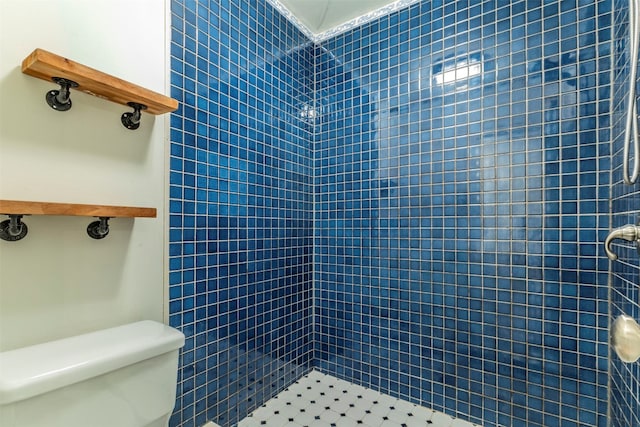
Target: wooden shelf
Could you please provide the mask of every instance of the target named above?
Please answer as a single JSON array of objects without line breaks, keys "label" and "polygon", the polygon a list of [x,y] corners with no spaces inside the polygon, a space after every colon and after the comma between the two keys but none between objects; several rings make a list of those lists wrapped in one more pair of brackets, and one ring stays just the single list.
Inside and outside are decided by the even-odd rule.
[{"label": "wooden shelf", "polygon": [[175,111],[178,107],[178,101],[174,99],[139,86],[52,53],[42,49],[36,49],[22,61],[22,73],[51,82],[53,77],[60,77],[75,81],[79,86],[74,90],[79,90],[88,94],[124,105],[131,102],[147,105],[145,112],[157,115]]},{"label": "wooden shelf", "polygon": [[114,218],[117,217],[147,217],[154,218],[158,215],[156,208],[137,207],[115,206],[61,203],[5,200],[0,200],[0,214],[29,215],[44,215],[77,216],[106,217]]}]

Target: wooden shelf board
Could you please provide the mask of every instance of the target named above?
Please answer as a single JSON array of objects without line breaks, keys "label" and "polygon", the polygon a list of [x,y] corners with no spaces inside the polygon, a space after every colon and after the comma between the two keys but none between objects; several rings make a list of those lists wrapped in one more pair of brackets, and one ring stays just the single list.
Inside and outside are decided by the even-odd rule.
[{"label": "wooden shelf board", "polygon": [[125,105],[129,102],[141,103],[147,106],[145,112],[157,115],[175,111],[178,107],[178,101],[174,99],[86,66],[42,49],[36,49],[22,61],[22,73],[51,82],[53,77],[61,77],[75,81],[80,85],[72,90],[79,90],[88,94],[120,104]]},{"label": "wooden shelf board", "polygon": [[154,208],[138,207],[95,205],[25,201],[0,200],[0,214],[45,215],[76,216],[107,217],[146,217],[155,218],[158,211]]}]

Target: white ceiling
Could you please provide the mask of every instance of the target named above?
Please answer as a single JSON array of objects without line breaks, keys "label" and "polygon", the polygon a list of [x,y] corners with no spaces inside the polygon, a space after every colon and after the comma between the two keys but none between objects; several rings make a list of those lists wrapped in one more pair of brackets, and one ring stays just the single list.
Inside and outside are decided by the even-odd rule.
[{"label": "white ceiling", "polygon": [[348,27],[350,23],[360,24],[383,14],[389,13],[415,1],[416,0],[269,0],[273,3],[279,3],[303,26],[312,34],[314,39],[322,39],[334,33],[341,32],[341,27]]}]

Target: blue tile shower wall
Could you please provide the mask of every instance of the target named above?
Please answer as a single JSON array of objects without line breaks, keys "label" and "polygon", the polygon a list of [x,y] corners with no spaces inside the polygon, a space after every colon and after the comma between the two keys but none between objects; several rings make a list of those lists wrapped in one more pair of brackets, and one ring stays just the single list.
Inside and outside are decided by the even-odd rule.
[{"label": "blue tile shower wall", "polygon": [[180,108],[171,116],[169,270],[170,324],[184,332],[188,340],[180,355],[178,395],[170,426],[199,427],[210,419],[225,427],[230,426],[310,369],[312,353],[312,171],[312,124],[308,120],[312,100],[313,50],[305,36],[264,1],[224,0],[172,0],[171,5],[171,96],[179,100]]},{"label": "blue tile shower wall", "polygon": [[[613,57],[612,134],[613,138],[612,169],[612,228],[630,224],[637,224],[640,216],[640,192],[637,184],[633,186],[625,185],[622,179],[622,155],[625,121],[627,109],[626,98],[629,88],[629,71],[630,61],[629,52],[628,7],[626,1],[616,0],[614,4],[614,48]],[[614,250],[619,256],[619,260],[611,263],[611,320],[622,314],[627,314],[640,322],[640,265],[637,251],[630,244],[614,244]],[[612,351],[610,368],[611,380],[610,386],[611,400],[611,427],[620,427],[640,425],[640,363],[624,364]]]},{"label": "blue tile shower wall", "polygon": [[324,371],[489,426],[607,426],[608,318],[607,262],[600,244],[609,228],[611,31],[612,7],[611,1],[430,1],[422,2],[324,42],[316,51],[316,90],[320,121],[315,135],[314,322],[314,363]]}]

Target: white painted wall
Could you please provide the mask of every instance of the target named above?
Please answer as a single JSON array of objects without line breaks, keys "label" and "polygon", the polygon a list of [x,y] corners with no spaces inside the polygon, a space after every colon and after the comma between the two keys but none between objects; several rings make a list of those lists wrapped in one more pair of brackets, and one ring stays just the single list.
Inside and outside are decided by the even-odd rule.
[{"label": "white painted wall", "polygon": [[39,47],[161,93],[167,93],[166,4],[165,0],[0,0],[0,199],[157,207],[158,219],[111,219],[111,233],[103,240],[93,240],[86,235],[86,226],[94,219],[86,217],[38,216],[24,217],[29,229],[28,237],[18,242],[0,241],[0,351],[7,350],[141,319],[163,320],[164,300],[164,210],[166,126],[170,116],[144,115],[140,130],[130,132],[121,125],[120,116],[128,108],[78,92],[72,94],[73,108],[67,112],[56,112],[45,103],[44,94],[56,86],[21,73],[20,64],[24,57]]}]

